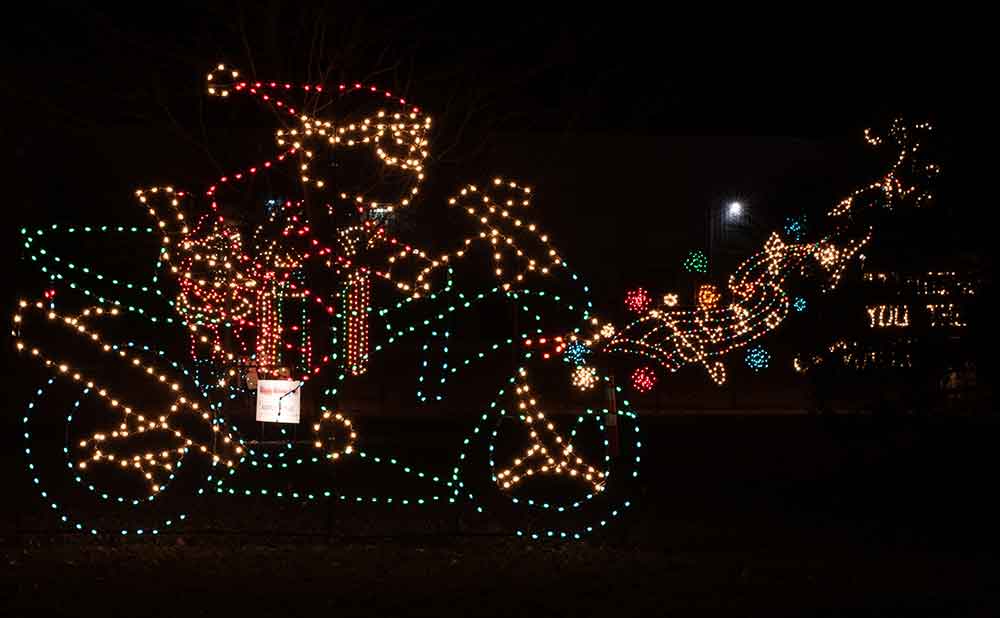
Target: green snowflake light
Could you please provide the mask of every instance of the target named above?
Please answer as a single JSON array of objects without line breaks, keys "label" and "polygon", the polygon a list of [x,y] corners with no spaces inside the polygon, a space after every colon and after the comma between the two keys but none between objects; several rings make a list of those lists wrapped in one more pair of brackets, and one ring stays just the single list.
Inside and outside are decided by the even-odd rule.
[{"label": "green snowflake light", "polygon": [[692,273],[706,273],[708,268],[708,259],[704,252],[700,250],[691,250],[688,254],[683,263],[685,270]]}]

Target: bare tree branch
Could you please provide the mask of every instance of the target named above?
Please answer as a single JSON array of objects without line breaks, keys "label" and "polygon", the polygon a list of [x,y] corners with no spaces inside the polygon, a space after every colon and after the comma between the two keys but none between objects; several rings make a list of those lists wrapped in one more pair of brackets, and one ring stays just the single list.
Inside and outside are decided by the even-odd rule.
[{"label": "bare tree branch", "polygon": [[[204,152],[207,157],[219,174],[223,174],[224,172],[222,167],[212,154],[206,143],[194,138],[176,119],[171,112],[169,106],[164,99],[159,84],[154,82],[154,99],[156,103],[162,110],[178,134],[186,140],[195,145]],[[207,136],[207,132],[202,122],[202,128],[203,134]],[[201,96],[198,101],[201,102]]]},{"label": "bare tree branch", "polygon": [[250,66],[251,74],[256,77],[257,73],[252,52],[245,28],[245,21],[242,3],[240,3],[239,12],[239,29],[241,37],[247,57]]}]

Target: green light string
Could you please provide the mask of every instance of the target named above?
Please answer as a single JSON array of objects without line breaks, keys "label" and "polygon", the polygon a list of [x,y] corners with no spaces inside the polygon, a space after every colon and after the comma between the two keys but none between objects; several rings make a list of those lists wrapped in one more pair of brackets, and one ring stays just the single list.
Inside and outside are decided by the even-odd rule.
[{"label": "green light string", "polygon": [[[532,322],[541,322],[542,316],[531,307],[531,296],[554,303],[564,303],[561,295],[549,293],[545,290],[523,290],[516,292],[507,292],[497,286],[467,297],[459,291],[459,303],[449,302],[448,297],[429,296],[429,303],[448,304],[432,317],[399,327],[387,321],[384,325],[385,330],[389,333],[386,344],[379,344],[374,347],[375,352],[381,351],[384,347],[398,342],[409,335],[420,335],[423,327],[430,330],[430,336],[447,339],[450,335],[450,331],[442,329],[441,334],[433,329],[436,323],[442,322],[464,310],[472,310],[477,302],[488,300],[492,295],[511,298],[516,301],[525,296],[527,304],[518,303],[518,311],[528,314]],[[423,370],[429,366],[426,360],[421,363],[421,372],[418,377],[417,398],[421,403],[429,400],[420,385],[426,383],[430,384],[436,382],[441,389],[447,382],[448,377],[457,373],[460,368],[467,367],[477,360],[484,360],[492,353],[502,351],[514,343],[514,339],[509,337],[498,343],[489,344],[483,349],[455,363],[449,363],[445,358],[437,376],[427,376]],[[524,330],[517,336],[521,340],[545,333],[541,327],[533,330]],[[592,303],[587,299],[580,318],[581,322],[585,322],[591,315]],[[565,309],[571,312],[580,310],[577,305],[565,303]],[[435,401],[442,401],[447,397],[443,394],[435,394]],[[400,301],[394,308],[398,309],[404,305],[407,301]],[[429,344],[423,344],[422,351],[429,350]],[[575,327],[572,332],[579,333],[581,328]],[[585,285],[582,290],[589,293],[589,288]],[[379,314],[387,316],[388,310]],[[444,353],[448,352],[447,345]]]},{"label": "green light string", "polygon": [[[52,386],[57,379],[53,377],[48,379],[46,385],[35,390],[35,398],[28,402],[26,414],[21,418],[24,430],[26,465],[33,484],[37,489],[41,497],[56,514],[60,521],[76,531],[88,533],[95,536],[101,534],[99,530],[83,521],[75,518],[49,494],[36,465],[32,459],[33,451],[31,444],[32,435],[29,426],[33,414],[42,400],[47,388]],[[145,534],[158,535],[162,529],[173,527],[175,521],[171,518],[163,521],[161,525],[151,528],[123,528],[119,531],[122,536],[134,535],[141,536]],[[183,521],[188,517],[185,513],[180,513],[177,518]],[[78,483],[82,484],[82,480],[75,479]],[[96,494],[96,488],[91,490]]]},{"label": "green light string", "polygon": [[[411,506],[429,505],[439,503],[454,504],[461,500],[474,500],[473,494],[462,495],[461,465],[466,453],[461,453],[450,479],[445,476],[419,470],[394,457],[363,450],[356,450],[358,459],[373,465],[385,465],[398,470],[419,482],[426,482],[451,490],[450,493],[432,493],[415,497],[381,496],[350,496],[338,493],[335,489],[309,491],[301,490],[279,490],[263,487],[252,489],[229,484],[238,480],[235,468],[205,475],[205,485],[197,490],[198,495],[204,495],[207,489],[217,494],[239,495],[246,496],[255,495],[311,501],[331,497],[343,502]],[[516,293],[502,292],[498,286],[470,297],[453,287],[450,276],[448,286],[439,294],[433,294],[429,296],[432,305],[451,301],[460,303],[460,307],[453,304],[446,309],[440,309],[433,318],[424,320],[419,324],[409,324],[392,334],[392,325],[386,321],[385,330],[389,332],[388,343],[376,347],[377,352],[391,344],[400,342],[408,334],[430,330],[432,337],[437,336],[435,328],[437,323],[460,311],[473,308],[475,304],[494,295],[498,297],[506,296],[514,299],[520,312],[527,313],[536,323],[542,319],[535,306],[536,302],[563,303],[571,312],[577,310],[576,305],[563,301],[559,295],[547,294],[545,290],[526,290]],[[248,465],[255,469],[281,471],[295,465],[324,462],[325,458],[314,455],[304,456],[296,452],[293,443],[287,441],[277,453],[259,452],[247,446],[240,463]],[[457,372],[460,366],[467,366],[476,360],[486,359],[489,354],[514,344],[514,338],[508,338],[499,343],[494,343],[451,367],[445,359],[439,369],[442,384],[446,383],[448,375]],[[407,298],[399,302],[391,309],[378,311],[378,315],[384,317],[396,310],[409,308],[414,299]],[[98,492],[93,484],[85,484],[88,490],[106,500],[126,503],[127,499]],[[196,376],[174,361],[168,361],[174,369],[179,369],[186,377],[193,377],[197,386],[208,397]],[[155,527],[150,529],[122,529],[121,534],[141,535],[145,533],[158,534],[161,528]],[[543,532],[541,536],[551,536],[580,538],[578,532],[554,531],[550,534]],[[465,446],[470,444],[473,437],[482,433],[481,425],[477,423],[464,441]],[[94,291],[79,285],[69,287],[88,296],[98,296]],[[561,512],[567,507],[542,503],[537,507]],[[513,503],[533,507],[537,506],[533,500],[521,501],[515,497],[510,497]],[[154,494],[145,500],[131,500],[132,507],[151,501],[159,494]],[[54,280],[65,280],[61,273],[53,272],[42,268]],[[331,342],[335,344],[339,341],[337,329],[334,325],[331,329]],[[213,401],[210,405],[212,410],[217,413],[222,411],[222,403]],[[587,414],[578,416],[578,422],[582,422],[587,415],[597,418],[596,413],[588,409]],[[585,320],[590,314],[591,302],[587,300],[583,315]],[[213,424],[226,425],[223,417],[217,416],[211,420]],[[113,279],[113,284],[122,286],[130,290],[136,287]],[[230,386],[225,393],[229,399],[233,399],[235,389]],[[125,306],[131,311],[144,314],[143,308]],[[335,396],[338,391],[336,387],[327,390],[326,395]],[[71,523],[69,514],[63,512],[61,517],[64,522]],[[76,522],[73,526],[80,530],[87,528],[82,522]],[[526,339],[532,331],[528,329],[518,336]],[[580,508],[585,502],[577,501],[569,508]],[[74,480],[81,485],[86,483],[78,474]],[[346,376],[342,372],[337,378],[337,383],[343,382]],[[165,521],[163,528],[173,525],[173,519]],[[92,274],[90,268],[80,268],[84,274]],[[480,419],[480,423],[490,418],[489,414],[484,414]],[[208,386],[211,391],[218,391],[213,382]],[[162,262],[157,260],[156,270],[162,269]],[[46,256],[45,250],[41,248],[37,255]],[[245,441],[237,436],[238,443],[246,445]],[[29,239],[25,245],[30,249],[33,245]],[[41,480],[36,476],[35,484],[40,486]],[[29,470],[34,470],[34,464],[29,461]],[[33,400],[28,409],[33,409],[36,405]],[[120,301],[112,301],[118,306],[124,306]],[[161,493],[166,490],[168,483],[164,483]],[[483,513],[483,508],[480,504],[476,509]],[[366,307],[367,312],[373,312],[373,307]],[[134,342],[128,342],[128,347],[135,347]],[[43,392],[41,388],[37,394],[40,399]],[[162,297],[162,292],[155,290],[156,295]],[[97,534],[96,528],[91,528],[92,534]],[[144,232],[151,233],[151,228],[145,228]],[[575,427],[570,436],[577,435]],[[179,519],[186,519],[186,515],[182,513]],[[176,477],[171,473],[168,482]],[[149,351],[148,346],[142,346],[143,350]],[[77,399],[74,410],[80,405]],[[234,424],[232,431],[239,432]],[[98,277],[99,281],[105,282],[103,277]],[[109,302],[101,296],[101,302]],[[331,358],[339,358],[334,352]],[[498,432],[493,431],[494,440]],[[591,495],[583,500],[590,501]],[[49,495],[43,491],[43,498]],[[498,392],[503,395],[505,388]],[[75,265],[69,269],[76,271]],[[162,350],[158,355],[164,357]],[[54,377],[48,383],[53,384]],[[535,332],[541,333],[540,327]],[[178,469],[183,462],[178,462]],[[26,432],[26,438],[31,436]]]},{"label": "green light string", "polygon": [[[79,266],[73,262],[65,261],[57,255],[50,255],[48,250],[40,246],[36,249],[34,245],[36,239],[44,236],[47,232],[41,228],[33,230],[22,228],[21,233],[24,238],[24,248],[35,252],[28,255],[29,261],[37,264],[41,272],[47,274],[52,281],[63,281],[70,289],[77,291],[102,303],[106,303],[140,315],[157,324],[162,323],[173,324],[177,321],[172,316],[160,317],[147,313],[145,309],[115,298],[105,296],[106,292],[99,292],[77,281],[69,280],[63,272],[42,264],[46,260],[61,265],[65,263],[66,269],[92,277],[103,284],[122,287],[130,291],[137,291],[158,296],[163,298],[163,293],[158,289],[143,286],[139,286],[106,276],[87,266]],[[85,232],[90,233],[96,232],[125,231],[140,233],[153,233],[153,228],[127,228],[123,226],[67,227],[67,233]],[[57,224],[53,224],[49,232],[57,232],[61,229]],[[172,308],[175,302],[164,298]]]},{"label": "green light string", "polygon": [[[462,475],[462,466],[469,456],[469,450],[476,436],[486,434],[485,426],[491,419],[495,422],[506,414],[503,404],[506,388],[500,388],[487,410],[483,412],[470,432],[463,441],[459,453],[458,462],[453,469],[453,479],[455,483],[454,495],[458,500],[466,490]],[[610,517],[599,517],[589,524],[575,528],[562,530],[549,528],[534,532],[526,529],[519,528],[515,530],[515,536],[537,539],[579,540],[598,529],[605,527],[611,521],[623,514],[624,510],[632,505],[632,500],[624,500],[617,507],[609,504],[607,513]],[[567,505],[536,501],[532,499],[527,500],[504,494],[513,504],[559,513],[575,510],[594,504],[594,498],[598,495],[590,492],[581,499]],[[636,453],[633,459],[635,467],[630,477],[638,479],[641,457],[638,453],[642,446],[639,436],[638,414],[627,409],[629,405],[626,399],[619,414],[633,422],[634,446]],[[490,441],[487,446],[491,476],[494,468],[493,457],[495,450],[495,441],[500,431],[496,430],[490,431]],[[597,413],[588,408],[585,413],[577,417],[577,423],[583,422],[586,417]],[[474,504],[475,496],[471,493],[466,493],[463,497]],[[476,506],[477,513],[485,513],[485,508],[480,504]],[[532,357],[531,351],[524,354],[525,361]],[[508,381],[511,386],[516,382],[513,375]],[[621,392],[621,387],[616,387],[616,392]],[[605,448],[609,444],[605,438]],[[601,413],[607,413],[606,409]]]}]

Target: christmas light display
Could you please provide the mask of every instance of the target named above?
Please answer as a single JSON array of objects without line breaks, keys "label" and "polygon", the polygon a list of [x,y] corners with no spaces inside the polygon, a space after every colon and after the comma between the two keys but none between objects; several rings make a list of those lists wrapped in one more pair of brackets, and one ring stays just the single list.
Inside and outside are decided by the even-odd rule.
[{"label": "christmas light display", "polygon": [[[167,185],[139,189],[134,196],[156,225],[148,228],[85,225],[21,231],[28,257],[52,283],[94,302],[75,314],[54,311],[55,288],[39,302],[22,302],[13,324],[18,349],[56,373],[28,407],[33,413],[52,390],[62,392],[58,378],[88,397],[99,397],[117,417],[106,430],[98,429],[75,443],[86,454],[72,461],[75,484],[104,501],[138,507],[162,494],[191,455],[201,455],[210,466],[198,492],[309,501],[333,498],[384,505],[467,504],[484,513],[478,489],[467,484],[464,464],[476,442],[488,453],[494,486],[507,494],[514,505],[548,512],[557,518],[572,512],[594,517],[593,525],[515,531],[531,538],[579,538],[604,526],[632,503],[595,500],[608,483],[609,455],[599,467],[577,451],[575,438],[583,423],[604,432],[608,407],[584,410],[568,433],[558,433],[529,390],[525,368],[510,379],[518,398],[517,411],[504,411],[505,386],[465,439],[451,472],[429,473],[359,447],[365,437],[335,403],[345,380],[370,372],[372,358],[412,335],[449,338],[437,325],[492,298],[513,299],[527,326],[514,337],[504,337],[463,359],[442,362],[440,381],[521,342],[549,343],[539,322],[547,306],[585,321],[590,318],[589,288],[568,270],[546,234],[524,218],[532,189],[498,176],[485,186],[466,185],[447,202],[472,219],[477,230],[445,253],[423,250],[392,237],[384,226],[394,211],[415,205],[426,171],[431,119],[391,93],[359,84],[332,87],[241,80],[239,72],[221,65],[208,76],[207,94],[227,99],[237,94],[249,94],[287,119],[275,133],[279,151],[274,157],[222,176],[203,190],[190,191]],[[248,439],[229,419],[243,389],[258,377],[294,378],[301,385],[323,379],[327,385],[314,419],[305,419],[314,435],[302,446],[286,436],[274,448]],[[408,497],[347,496],[335,489],[307,490],[242,486],[240,468],[276,472],[349,458],[391,467],[414,481],[443,489]],[[38,318],[59,324],[165,389],[166,399],[142,409],[118,396],[118,386],[103,386],[77,366],[32,343]],[[138,284],[62,258],[46,244],[68,234],[126,232],[158,236],[160,249],[151,283]],[[400,180],[378,196],[363,190],[345,190],[314,163],[346,148],[370,152]],[[133,341],[112,342],[91,324],[127,314],[147,319],[164,338],[189,337],[190,362],[165,361],[164,353]],[[295,171],[303,196],[264,200],[264,217],[255,221],[236,213],[236,184],[248,187],[282,166]],[[523,350],[524,362],[562,356],[580,371],[578,387],[601,398],[606,392],[596,387],[608,378],[583,364],[592,350],[582,339],[556,338],[554,351]],[[532,476],[565,476],[591,491],[563,505],[518,498],[514,490]],[[135,472],[149,485],[149,497],[114,499],[85,477],[98,463]],[[492,256],[495,288],[469,295],[454,285],[454,267],[478,251]],[[529,445],[505,469],[494,469],[498,420],[511,412],[520,419]],[[355,96],[369,97],[376,109],[357,118],[322,118],[305,110],[321,109],[317,98]],[[157,534],[188,518],[181,513],[144,528],[122,528],[121,535]],[[393,307],[373,307],[373,286],[384,283],[403,298]],[[612,408],[637,438],[632,450],[639,449],[637,418],[623,399]],[[72,527],[98,534],[98,528],[76,519],[54,500],[52,507]],[[527,287],[538,275],[561,280],[560,293]],[[44,482],[28,448],[30,473],[40,489]],[[430,311],[433,318],[398,319],[408,312]],[[31,440],[34,414],[25,415],[25,440]],[[135,302],[143,294],[155,309]],[[372,319],[384,322],[384,330],[372,329]],[[159,367],[159,358],[182,379]],[[297,94],[314,98],[289,102]],[[67,436],[74,417],[68,414]]]},{"label": "christmas light display", "polygon": [[927,304],[926,308],[930,317],[929,324],[931,328],[942,327],[949,327],[960,328],[966,326],[966,323],[962,317],[960,308],[955,303],[944,303],[940,304]]},{"label": "christmas light display", "polygon": [[572,375],[572,382],[575,387],[582,391],[589,390],[595,387],[597,383],[597,372],[595,368],[584,365],[581,365],[576,367]]},{"label": "christmas light display", "polygon": [[638,288],[628,291],[624,301],[627,308],[634,313],[642,313],[646,311],[651,304],[652,300],[647,290],[643,288]]},{"label": "christmas light display", "polygon": [[574,340],[567,344],[563,352],[563,358],[566,362],[575,366],[579,366],[585,363],[591,352],[589,347],[580,341]]},{"label": "christmas light display", "polygon": [[[864,341],[853,340],[839,337],[816,353],[797,355],[793,361],[793,368],[801,374],[831,362],[856,371],[905,369],[914,366],[914,357],[920,350],[918,343],[925,337],[936,337],[927,331],[961,329],[967,325],[964,316],[964,302],[976,295],[979,282],[978,277],[970,273],[961,275],[952,271],[913,272],[909,273],[866,271],[862,282],[874,288],[878,297],[894,296],[909,302],[883,303],[858,307],[853,309],[859,319],[870,328],[880,331],[875,337]],[[954,340],[957,333],[952,332],[947,339]]]},{"label": "christmas light display", "polygon": [[367,314],[370,308],[370,281],[367,273],[354,273],[348,277],[344,295],[345,315],[345,334],[346,339],[345,362],[352,375],[362,375],[366,369],[368,350],[368,318]]},{"label": "christmas light display", "polygon": [[[520,418],[530,429],[531,445],[523,455],[514,459],[513,465],[496,473],[496,481],[507,489],[536,474],[550,474],[581,478],[589,482],[596,493],[604,489],[606,473],[587,464],[574,450],[573,444],[555,432],[555,426],[539,408],[537,401],[531,393],[526,371],[522,367],[518,372],[519,379],[515,390],[517,397],[517,408]],[[593,388],[597,380],[596,371],[590,368],[581,367],[577,370],[585,370],[590,377],[586,389]]]},{"label": "christmas light display", "polygon": [[705,284],[699,287],[697,298],[698,306],[704,310],[708,310],[715,307],[722,298],[715,285]]},{"label": "christmas light display", "polygon": [[[894,125],[888,136],[900,146],[900,156],[885,178],[849,196],[828,214],[834,228],[813,243],[775,234],[730,277],[724,290],[706,282],[696,291],[694,307],[682,307],[679,295],[666,293],[660,306],[643,287],[628,292],[625,305],[639,317],[620,329],[593,316],[588,287],[570,269],[547,235],[525,216],[531,205],[532,188],[502,177],[463,186],[446,202],[474,230],[461,239],[440,238],[445,250],[419,248],[388,233],[394,212],[417,207],[430,159],[431,117],[392,93],[366,84],[300,84],[243,79],[238,71],[221,64],[207,76],[207,94],[227,100],[246,94],[280,116],[275,154],[193,191],[168,184],[136,190],[135,198],[154,223],[148,227],[72,225],[20,231],[28,260],[44,274],[45,300],[20,302],[11,329],[17,350],[54,374],[35,394],[22,420],[29,475],[61,520],[79,531],[107,532],[71,513],[68,503],[49,495],[51,484],[31,446],[38,414],[71,395],[62,468],[82,495],[139,512],[144,505],[158,503],[181,471],[193,470],[198,495],[251,496],[310,502],[323,500],[409,507],[440,503],[486,512],[487,490],[532,513],[532,522],[515,533],[531,538],[579,538],[605,526],[633,503],[608,497],[611,480],[637,478],[641,457],[638,418],[600,359],[611,353],[654,361],[632,373],[632,386],[642,394],[656,387],[657,367],[672,372],[690,363],[704,366],[715,383],[726,382],[725,356],[745,347],[750,368],[763,369],[770,360],[765,350],[750,345],[785,320],[792,304],[787,290],[792,276],[816,276],[833,288],[873,232],[862,220],[866,208],[930,199],[906,174],[920,151],[911,134],[927,127]],[[504,351],[515,350],[518,369],[501,377],[495,398],[473,422],[447,469],[424,470],[364,447],[365,434],[337,403],[352,378],[375,373],[376,362],[414,338],[422,360],[417,387],[418,402],[443,401],[452,378],[478,364],[506,362]],[[300,445],[282,428],[277,445],[249,439],[235,424],[240,398],[246,396],[251,379],[286,378],[315,393],[317,406],[302,413],[313,434]],[[155,275],[144,283],[108,274],[101,263],[82,265],[57,253],[61,236],[71,234],[156,238]],[[311,465],[339,463],[348,458],[395,472],[418,488],[405,495],[347,495],[332,486],[299,488],[287,478],[265,480]],[[451,351],[466,316],[493,300],[511,306],[518,328],[486,341],[488,327],[476,334],[462,358]],[[570,372],[570,380],[545,380],[545,384],[566,389],[572,415],[566,432],[528,380],[528,370]],[[346,150],[370,157],[387,181],[352,183],[330,176],[328,162]],[[245,210],[243,198],[278,170],[292,172],[296,186],[278,200],[269,189],[262,216]],[[163,349],[103,332],[128,332],[126,317],[153,328],[165,344],[183,338],[190,357],[181,363]],[[101,467],[136,474],[147,491],[139,497],[112,496],[91,475]],[[523,497],[522,486],[547,478],[568,480],[575,492],[559,503]],[[490,265],[493,286],[469,293],[458,270],[476,271],[476,255]],[[189,518],[180,512],[146,527],[122,528],[121,535],[158,534]],[[79,434],[77,409],[99,403],[98,430]],[[120,395],[125,375],[150,388],[142,406]],[[684,265],[691,273],[708,270],[703,253],[694,251]],[[609,425],[631,438],[612,454]],[[950,308],[927,308],[944,323],[961,319]],[[107,361],[74,361],[86,349]],[[62,351],[51,350],[51,338],[73,342]],[[397,302],[376,306],[375,298],[393,295]],[[565,525],[571,515],[591,522]]]},{"label": "christmas light display", "polygon": [[[905,338],[887,345],[878,344],[867,345],[857,341],[852,341],[841,338],[836,340],[826,348],[825,354],[838,361],[842,366],[856,370],[881,369],[905,369],[913,366],[913,360],[910,348],[913,342],[911,338]],[[798,373],[807,373],[815,368],[826,364],[827,360],[820,353],[811,355],[797,355],[793,360],[793,369]]]},{"label": "christmas light display", "polygon": [[962,276],[955,272],[946,272],[934,271],[930,272],[905,274],[894,272],[877,272],[869,271],[864,274],[864,281],[884,285],[892,285],[901,288],[899,291],[922,296],[971,296],[976,294],[977,282],[966,276]]},{"label": "christmas light display", "polygon": [[636,369],[632,375],[632,385],[638,392],[643,393],[649,392],[654,388],[657,381],[657,377],[655,371],[650,367],[644,366]]},{"label": "christmas light display", "polygon": [[[727,379],[723,360],[730,352],[748,346],[786,320],[792,303],[787,291],[791,275],[819,277],[827,290],[838,285],[847,267],[872,238],[872,226],[867,221],[866,212],[875,209],[891,209],[906,202],[918,207],[933,197],[923,184],[926,179],[937,174],[939,167],[923,160],[917,134],[929,131],[927,123],[911,126],[896,120],[888,131],[888,139],[896,146],[897,154],[888,172],[880,179],[854,192],[831,209],[826,217],[831,229],[815,242],[787,242],[773,232],[761,251],[742,263],[730,277],[727,286],[728,300],[711,284],[703,284],[698,290],[696,308],[686,309],[669,307],[651,310],[604,341],[603,350],[654,361],[667,372],[674,372],[690,364],[703,366],[713,381],[721,385]],[[873,325],[900,324],[908,320],[905,314],[888,316],[884,310],[869,308]],[[886,140],[866,130],[865,136],[870,145],[879,146]]]},{"label": "christmas light display", "polygon": [[689,252],[683,263],[683,266],[686,271],[692,273],[706,273],[708,269],[708,258],[705,253],[699,250],[694,250]]},{"label": "christmas light display", "polygon": [[747,349],[745,360],[747,366],[755,372],[759,372],[769,367],[770,363],[770,355],[763,347],[755,346]]},{"label": "christmas light display", "polygon": [[798,217],[790,217],[786,218],[784,229],[785,236],[794,242],[801,242],[806,234],[806,222],[807,218],[804,214]]},{"label": "christmas light display", "polygon": [[909,313],[909,309],[907,305],[889,305],[882,304],[865,307],[870,320],[869,327],[874,328],[897,327],[908,327],[910,324]]},{"label": "christmas light display", "polygon": [[807,302],[805,298],[801,297],[797,297],[793,302],[793,307],[795,311],[801,313],[805,311],[807,307]]},{"label": "christmas light display", "polygon": [[[151,493],[159,492],[163,475],[169,474],[181,458],[191,450],[209,453],[207,442],[194,440],[172,422],[179,415],[199,417],[205,422],[213,418],[206,401],[195,395],[187,394],[176,377],[164,372],[140,354],[131,355],[119,345],[107,342],[90,326],[91,322],[121,314],[117,308],[86,308],[78,315],[60,315],[40,301],[32,304],[22,300],[13,318],[16,334],[29,312],[42,314],[52,323],[62,326],[105,353],[123,360],[151,382],[160,384],[168,394],[162,406],[168,413],[143,412],[124,401],[64,360],[51,357],[44,351],[20,338],[14,343],[18,351],[30,351],[30,356],[60,375],[97,393],[114,414],[120,414],[119,423],[107,431],[99,431],[78,442],[79,449],[91,448],[89,459],[82,459],[76,464],[79,469],[86,469],[89,463],[104,463],[139,473],[149,484]],[[211,457],[213,462],[232,467],[244,451],[242,443],[220,425],[212,422],[210,431],[221,435],[224,446],[221,456],[214,448]],[[141,451],[119,450],[119,444],[129,441],[129,436],[148,433],[163,433],[168,439],[166,445],[154,450]]]}]

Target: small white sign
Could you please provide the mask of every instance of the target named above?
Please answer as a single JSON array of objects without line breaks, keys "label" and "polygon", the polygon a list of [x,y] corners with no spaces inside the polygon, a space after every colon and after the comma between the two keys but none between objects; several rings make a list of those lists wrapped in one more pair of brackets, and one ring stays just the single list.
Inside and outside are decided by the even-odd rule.
[{"label": "small white sign", "polygon": [[296,424],[300,422],[300,399],[301,393],[300,382],[293,380],[262,380],[257,380],[257,391],[256,420],[263,422],[290,423]]}]

